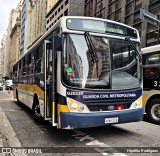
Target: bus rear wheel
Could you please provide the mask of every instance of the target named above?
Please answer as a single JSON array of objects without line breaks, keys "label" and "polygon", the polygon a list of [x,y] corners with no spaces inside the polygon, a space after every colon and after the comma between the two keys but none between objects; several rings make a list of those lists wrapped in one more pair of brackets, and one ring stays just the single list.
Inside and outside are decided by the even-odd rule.
[{"label": "bus rear wheel", "polygon": [[44,120],[40,113],[40,106],[38,100],[35,100],[32,107],[32,113],[34,117],[34,118],[36,121],[37,122],[42,123]]},{"label": "bus rear wheel", "polygon": [[146,114],[147,112],[147,118],[152,122],[158,124],[160,124],[160,99],[155,99],[151,101],[148,106],[147,109]]}]

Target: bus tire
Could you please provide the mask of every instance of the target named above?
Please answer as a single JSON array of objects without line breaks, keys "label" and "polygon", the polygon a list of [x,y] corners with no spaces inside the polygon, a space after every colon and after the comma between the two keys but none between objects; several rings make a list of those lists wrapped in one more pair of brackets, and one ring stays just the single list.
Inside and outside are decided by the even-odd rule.
[{"label": "bus tire", "polygon": [[152,99],[154,100],[150,101],[147,107],[147,110],[146,111],[148,120],[154,123],[159,124],[160,124],[160,99],[156,98],[158,99]]},{"label": "bus tire", "polygon": [[19,100],[18,91],[16,89],[16,95],[17,103],[19,106],[21,102]]},{"label": "bus tire", "polygon": [[36,122],[40,123],[44,122],[44,118],[41,116],[40,111],[40,107],[38,99],[36,98],[34,101],[32,108],[32,113],[34,118]]}]

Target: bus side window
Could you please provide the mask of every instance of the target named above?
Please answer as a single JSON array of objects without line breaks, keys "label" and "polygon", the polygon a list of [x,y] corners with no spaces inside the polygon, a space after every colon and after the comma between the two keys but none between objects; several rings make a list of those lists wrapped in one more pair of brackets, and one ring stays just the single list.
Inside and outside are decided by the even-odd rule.
[{"label": "bus side window", "polygon": [[159,79],[160,75],[160,69],[159,65],[160,61],[160,58],[158,54],[151,54],[149,55],[144,57],[145,64],[143,65],[145,65],[144,68],[144,78],[155,79]]}]

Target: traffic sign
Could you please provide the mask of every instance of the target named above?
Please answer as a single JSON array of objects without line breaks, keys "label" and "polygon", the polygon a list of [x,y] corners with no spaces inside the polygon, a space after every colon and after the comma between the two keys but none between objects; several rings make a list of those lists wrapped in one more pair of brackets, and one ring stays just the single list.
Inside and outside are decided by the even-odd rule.
[{"label": "traffic sign", "polygon": [[140,19],[141,19],[153,25],[158,26],[158,25],[160,22],[160,21],[159,21],[157,16],[147,11],[142,8],[140,10]]}]

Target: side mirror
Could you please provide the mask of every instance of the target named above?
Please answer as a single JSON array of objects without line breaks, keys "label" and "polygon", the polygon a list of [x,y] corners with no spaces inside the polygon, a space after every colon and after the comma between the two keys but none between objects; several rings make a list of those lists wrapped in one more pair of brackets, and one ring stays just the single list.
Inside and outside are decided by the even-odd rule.
[{"label": "side mirror", "polygon": [[60,37],[56,34],[54,34],[54,49],[57,51],[62,51],[62,42],[61,37]]}]

